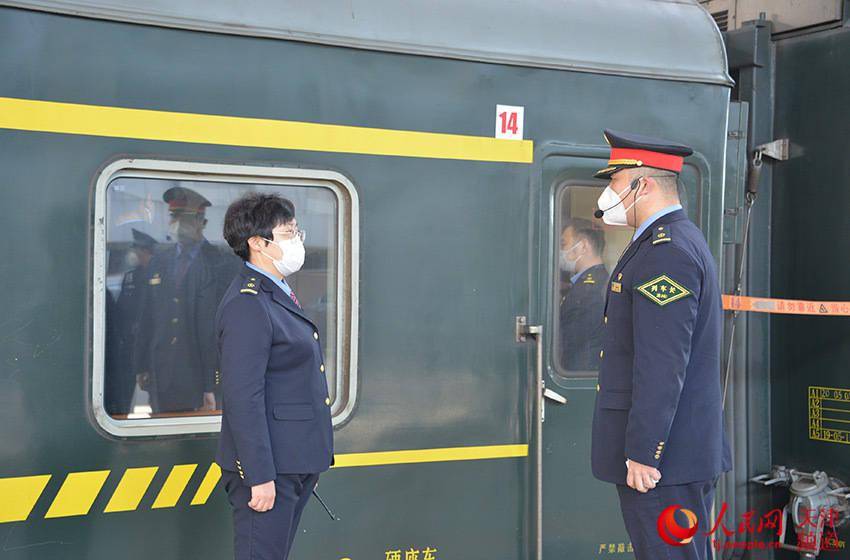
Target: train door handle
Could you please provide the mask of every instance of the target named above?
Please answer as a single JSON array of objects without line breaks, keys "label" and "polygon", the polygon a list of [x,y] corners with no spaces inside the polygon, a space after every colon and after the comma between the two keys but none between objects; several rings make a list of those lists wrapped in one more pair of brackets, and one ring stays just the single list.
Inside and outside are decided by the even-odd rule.
[{"label": "train door handle", "polygon": [[567,404],[567,398],[555,391],[544,387],[543,393],[543,397],[544,397],[560,404]]},{"label": "train door handle", "polygon": [[543,560],[543,535],[542,530],[543,508],[543,488],[542,484],[543,476],[542,466],[543,462],[543,423],[545,419],[545,389],[543,377],[543,325],[529,325],[526,316],[516,316],[515,321],[515,339],[517,343],[527,343],[530,337],[534,339],[536,356],[535,355],[534,388],[529,395],[534,397],[532,405],[533,419],[532,417],[534,449],[534,499],[535,507],[534,522],[535,548],[534,559]]}]

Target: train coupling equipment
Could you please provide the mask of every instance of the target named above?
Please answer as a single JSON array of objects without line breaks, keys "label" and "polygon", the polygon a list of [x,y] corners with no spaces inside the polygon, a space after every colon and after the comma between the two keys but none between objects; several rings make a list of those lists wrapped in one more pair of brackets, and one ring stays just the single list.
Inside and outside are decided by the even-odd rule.
[{"label": "train coupling equipment", "polygon": [[[836,550],[840,545],[835,528],[845,525],[850,517],[850,487],[823,471],[805,472],[783,466],[774,466],[770,473],[763,474],[750,478],[751,482],[770,487],[777,486],[787,486],[790,492],[789,501],[782,509],[781,527],[778,543],[780,548],[798,552],[803,559],[814,559],[824,550]],[[786,540],[787,521],[790,516],[797,538],[797,544],[789,544]]]}]

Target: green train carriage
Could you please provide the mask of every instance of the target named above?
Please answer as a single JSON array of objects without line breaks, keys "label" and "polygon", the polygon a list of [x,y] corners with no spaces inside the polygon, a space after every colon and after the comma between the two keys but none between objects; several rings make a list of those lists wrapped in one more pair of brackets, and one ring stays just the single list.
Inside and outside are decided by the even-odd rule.
[{"label": "green train carriage", "polygon": [[[291,280],[301,302],[322,327],[336,433],[337,467],[322,478],[319,490],[340,519],[332,522],[315,501],[305,512],[295,558],[391,559],[628,557],[630,549],[612,488],[592,479],[588,466],[590,417],[596,389],[595,371],[567,371],[557,362],[558,236],[567,219],[590,216],[602,184],[589,178],[608,158],[601,127],[646,131],[695,146],[683,172],[689,216],[702,228],[723,270],[730,269],[722,247],[730,227],[725,202],[744,185],[734,154],[746,149],[746,133],[727,142],[727,120],[741,119],[742,105],[730,104],[731,82],[721,33],[697,3],[666,1],[589,3],[576,0],[524,6],[506,2],[435,6],[429,3],[252,3],[12,2],[0,9],[0,116],[6,276],[0,381],[0,558],[227,558],[232,547],[229,511],[212,460],[220,417],[205,411],[154,414],[141,387],[134,387],[130,411],[108,412],[104,388],[123,371],[110,362],[110,302],[120,295],[134,228],[169,246],[163,191],[179,184],[210,199],[204,236],[225,253],[220,224],[228,202],[248,190],[270,190],[293,199],[307,236],[307,263]],[[607,228],[605,261],[611,268],[628,235]],[[723,489],[744,486],[753,466],[728,476]],[[720,492],[736,513],[747,510],[746,496]]]}]

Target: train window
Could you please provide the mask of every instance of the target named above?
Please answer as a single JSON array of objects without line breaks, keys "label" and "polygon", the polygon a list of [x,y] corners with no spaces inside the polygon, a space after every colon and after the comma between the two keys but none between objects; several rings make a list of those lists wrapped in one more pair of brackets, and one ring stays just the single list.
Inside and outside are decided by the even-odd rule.
[{"label": "train window", "polygon": [[215,318],[219,300],[243,264],[221,236],[225,211],[232,201],[249,192],[267,192],[282,195],[294,204],[299,227],[305,231],[306,258],[302,269],[286,278],[306,313],[317,326],[323,341],[327,376],[335,422],[341,422],[353,407],[355,383],[356,296],[351,287],[356,285],[356,195],[349,181],[335,172],[128,160],[111,164],[100,177],[96,195],[92,405],[99,424],[110,433],[122,436],[214,432],[220,427],[221,402]]},{"label": "train window", "polygon": [[600,359],[604,300],[609,276],[621,252],[629,242],[631,229],[606,226],[602,221],[593,217],[597,200],[606,183],[566,181],[556,188],[556,198],[554,258],[555,267],[553,292],[554,298],[553,360],[556,372],[563,378],[596,377]]}]

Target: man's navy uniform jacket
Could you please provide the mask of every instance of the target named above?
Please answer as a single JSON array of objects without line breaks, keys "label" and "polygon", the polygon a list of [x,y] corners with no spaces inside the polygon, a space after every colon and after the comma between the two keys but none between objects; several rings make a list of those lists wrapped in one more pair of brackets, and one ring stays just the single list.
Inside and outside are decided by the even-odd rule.
[{"label": "man's navy uniform jacket", "polygon": [[657,468],[662,475],[659,485],[681,484],[711,479],[731,468],[731,456],[723,428],[720,371],[722,306],[714,260],[700,231],[679,209],[659,218],[628,247],[610,276],[604,317],[605,330],[592,432],[592,472],[596,478],[617,484],[626,483],[626,458]]},{"label": "man's navy uniform jacket", "polygon": [[559,320],[561,351],[561,365],[568,370],[594,370],[598,369],[603,330],[602,313],[607,285],[608,274],[603,264],[599,264],[591,267],[581,273],[562,298],[559,311]]},{"label": "man's navy uniform jacket", "polygon": [[333,462],[333,433],[321,343],[316,327],[299,306],[276,284],[266,276],[244,266],[228,288],[219,306],[216,321],[218,330],[223,404],[222,429],[216,461],[222,469],[238,472],[247,485],[252,486],[274,480],[278,474],[304,474],[325,472]]},{"label": "man's navy uniform jacket", "polygon": [[[217,391],[219,366],[215,346],[214,320],[216,309],[238,265],[238,258],[203,239],[195,246],[179,252],[176,244],[153,256],[142,277],[136,279],[140,297],[137,333],[134,342],[134,373],[149,373],[152,404],[155,412],[164,412],[193,410],[203,405],[203,393]],[[181,254],[187,258],[186,270],[182,275],[176,269]]]}]

